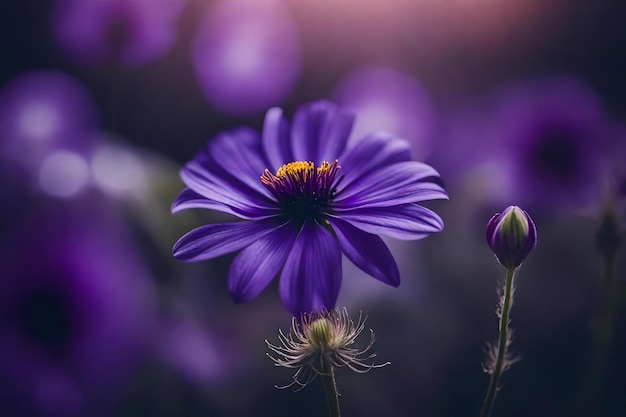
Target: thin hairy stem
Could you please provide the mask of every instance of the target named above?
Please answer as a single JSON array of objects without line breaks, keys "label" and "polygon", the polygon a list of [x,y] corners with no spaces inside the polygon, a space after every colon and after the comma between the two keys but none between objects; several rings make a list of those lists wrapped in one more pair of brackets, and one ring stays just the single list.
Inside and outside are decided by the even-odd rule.
[{"label": "thin hairy stem", "polygon": [[327,400],[329,411],[330,417],[340,417],[340,411],[339,404],[338,395],[334,373],[334,369],[329,359],[323,357],[322,362],[323,367],[321,375]]},{"label": "thin hairy stem", "polygon": [[491,411],[498,390],[500,377],[506,367],[507,357],[507,347],[510,341],[508,331],[509,315],[512,304],[513,282],[516,268],[507,268],[503,300],[501,307],[499,326],[499,338],[497,352],[491,374],[490,382],[487,394],[485,398],[481,413],[481,417],[488,417]]}]

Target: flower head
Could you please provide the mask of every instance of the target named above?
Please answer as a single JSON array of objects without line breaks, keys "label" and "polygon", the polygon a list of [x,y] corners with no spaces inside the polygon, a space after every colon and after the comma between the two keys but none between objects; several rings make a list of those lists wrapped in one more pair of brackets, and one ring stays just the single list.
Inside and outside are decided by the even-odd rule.
[{"label": "flower head", "polygon": [[187,261],[205,260],[243,249],[235,259],[229,273],[229,290],[235,302],[247,302],[258,296],[276,275],[280,275],[279,290],[283,302],[294,315],[335,306],[342,280],[341,259],[342,252],[357,266],[375,278],[396,287],[400,283],[399,270],[389,250],[377,233],[404,240],[423,238],[443,228],[443,222],[437,214],[419,205],[420,201],[447,198],[436,171],[428,165],[410,160],[409,144],[386,133],[372,133],[351,147],[346,145],[353,123],[353,115],[328,102],[322,101],[303,106],[296,112],[291,128],[278,107],[268,111],[261,136],[249,129],[242,128],[221,134],[181,170],[181,176],[187,187],[173,202],[173,212],[191,208],[211,209],[233,214],[245,221],[205,225],[186,234],[173,246],[174,257]]},{"label": "flower head", "polygon": [[489,245],[501,264],[506,268],[517,268],[531,251],[535,248],[537,240],[535,224],[527,212],[516,206],[509,206],[501,213],[495,214],[488,222],[486,234],[487,241]]},{"label": "flower head", "polygon": [[290,332],[286,335],[280,329],[279,334],[279,344],[275,345],[266,340],[267,345],[273,353],[268,355],[276,365],[297,370],[293,377],[293,382],[284,388],[292,386],[296,384],[303,387],[313,381],[318,375],[323,374],[323,361],[327,359],[333,367],[347,367],[355,372],[364,373],[374,368],[386,366],[389,362],[378,365],[367,363],[377,355],[367,353],[374,344],[374,332],[370,330],[370,341],[364,349],[359,349],[352,346],[364,329],[365,319],[360,315],[356,324],[349,316],[346,309],[341,310],[336,308],[330,311],[324,311],[317,313],[304,313],[299,320],[293,317]]}]

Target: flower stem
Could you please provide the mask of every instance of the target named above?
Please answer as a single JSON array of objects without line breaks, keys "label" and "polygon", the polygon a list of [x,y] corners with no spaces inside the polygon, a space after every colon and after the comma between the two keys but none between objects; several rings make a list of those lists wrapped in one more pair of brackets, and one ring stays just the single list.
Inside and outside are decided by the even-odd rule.
[{"label": "flower stem", "polygon": [[507,268],[505,286],[499,324],[499,336],[497,356],[492,372],[488,392],[485,398],[481,413],[481,417],[488,417],[490,413],[498,390],[499,382],[505,363],[507,345],[509,340],[508,329],[509,315],[512,304],[513,281],[516,268]]},{"label": "flower stem", "polygon": [[326,394],[330,417],[340,417],[340,411],[339,404],[338,395],[334,373],[334,369],[331,363],[327,358],[323,358],[322,362],[323,368],[322,380],[324,385],[325,394]]},{"label": "flower stem", "polygon": [[604,255],[604,280],[602,312],[595,329],[593,355],[587,371],[587,375],[585,387],[581,394],[582,404],[579,410],[585,415],[596,407],[602,386],[602,380],[606,371],[606,357],[609,352],[612,343],[613,331],[613,324],[615,317],[618,302],[617,297],[617,292],[615,286],[615,277],[616,257],[613,255]]}]

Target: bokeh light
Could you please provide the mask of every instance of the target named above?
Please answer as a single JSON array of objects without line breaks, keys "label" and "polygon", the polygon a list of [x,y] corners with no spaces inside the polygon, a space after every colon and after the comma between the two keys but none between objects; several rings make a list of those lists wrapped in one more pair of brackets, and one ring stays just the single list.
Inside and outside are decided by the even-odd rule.
[{"label": "bokeh light", "polygon": [[48,155],[43,161],[39,171],[39,182],[41,189],[46,193],[58,197],[70,197],[76,195],[90,180],[88,163],[81,155],[68,151],[57,151]]},{"label": "bokeh light", "polygon": [[293,87],[300,73],[301,55],[298,31],[293,20],[279,2],[223,1],[219,1],[208,10],[195,38],[193,57],[194,66],[200,85],[209,102],[220,111],[231,114],[246,114],[263,112],[267,107],[278,104],[285,99]]},{"label": "bokeh light", "polygon": [[429,157],[435,136],[437,124],[435,108],[427,93],[414,78],[407,74],[387,68],[370,67],[360,69],[352,73],[342,80],[334,92],[333,97],[336,102],[353,110],[357,115],[354,129],[351,136],[351,140],[357,140],[374,131],[385,131],[411,142],[413,157],[423,161]]},{"label": "bokeh light", "polygon": [[135,195],[141,195],[145,193],[148,187],[149,175],[147,171],[146,162],[135,152],[131,149],[122,145],[108,142],[103,142],[94,149],[91,161],[91,173],[95,185],[104,192],[114,196]]},{"label": "bokeh light", "polygon": [[89,95],[79,81],[67,74],[56,71],[34,71],[21,74],[4,86],[0,92],[0,146],[3,150],[2,157],[11,159],[25,166],[37,168],[48,153],[57,149],[71,149],[84,152],[88,147],[89,132],[97,125],[96,108]]}]

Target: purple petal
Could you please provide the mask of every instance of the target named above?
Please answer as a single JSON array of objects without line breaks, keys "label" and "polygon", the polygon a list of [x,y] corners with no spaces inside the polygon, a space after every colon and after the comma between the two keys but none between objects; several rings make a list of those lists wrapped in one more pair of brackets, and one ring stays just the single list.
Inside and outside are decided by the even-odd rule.
[{"label": "purple petal", "polygon": [[292,224],[285,224],[269,233],[248,246],[235,258],[229,272],[228,287],[234,302],[239,303],[247,302],[257,297],[280,271],[284,264],[297,236],[297,230]]},{"label": "purple petal", "polygon": [[173,248],[173,255],[178,259],[185,261],[199,261],[213,258],[242,249],[272,231],[281,226],[280,220],[275,218],[261,220],[212,224],[199,227],[189,232],[180,238],[175,244]]},{"label": "purple petal", "polygon": [[413,161],[406,161],[383,167],[356,180],[348,186],[342,188],[339,192],[335,201],[335,205],[338,210],[347,210],[357,207],[386,207],[401,204],[436,199],[447,199],[447,194],[441,186],[429,180],[440,176],[433,168],[426,164]]},{"label": "purple petal", "polygon": [[438,199],[447,199],[448,197],[443,187],[435,183],[427,182],[416,182],[418,183],[409,184],[405,186],[391,187],[387,190],[381,190],[377,193],[372,192],[370,195],[361,195],[339,201],[334,206],[335,211],[340,212],[353,210],[354,208],[381,207],[392,207],[398,205]]},{"label": "purple petal", "polygon": [[337,241],[328,230],[317,224],[306,224],[298,236],[284,266],[279,283],[279,292],[284,304],[292,314],[297,315],[301,313],[319,310],[323,308],[330,309],[335,306],[342,279],[341,256],[341,250]]},{"label": "purple petal", "polygon": [[443,230],[443,221],[437,214],[430,210],[416,204],[404,204],[399,206],[389,207],[383,207],[356,209],[333,216],[346,221],[360,229],[369,233],[386,235],[401,240],[415,240],[423,238],[433,233]]},{"label": "purple petal", "polygon": [[205,153],[201,153],[193,160],[185,165],[181,171],[180,175],[185,185],[197,193],[212,201],[230,206],[230,207],[248,212],[262,211],[263,212],[271,212],[274,208],[273,202],[267,197],[262,195],[243,183],[228,174],[213,172],[216,163]]},{"label": "purple petal", "polygon": [[265,196],[272,196],[260,180],[260,176],[268,166],[268,162],[263,159],[263,151],[260,138],[257,132],[251,129],[245,128],[241,128],[226,132],[220,134],[209,143],[208,150],[215,165],[209,168],[212,172],[225,174],[235,178],[254,190]]},{"label": "purple petal", "polygon": [[400,283],[400,275],[396,262],[387,246],[380,237],[363,231],[337,218],[328,218],[338,239],[342,250],[353,263],[362,270],[377,279],[387,284],[397,287]]},{"label": "purple petal", "polygon": [[340,157],[339,162],[342,168],[342,173],[345,177],[343,181],[343,186],[347,185],[359,178],[382,167],[392,165],[399,162],[411,161],[410,147],[409,143],[404,140],[396,138],[390,134],[382,132],[377,132],[369,135],[360,140]]},{"label": "purple petal", "polygon": [[234,208],[227,205],[210,200],[188,188],[186,188],[174,199],[171,209],[172,213],[177,213],[184,210],[198,208],[218,211],[228,213],[243,219],[257,219],[263,217],[267,217],[267,211],[259,210],[246,211]]},{"label": "purple petal", "polygon": [[319,101],[300,108],[294,116],[291,132],[291,142],[294,159],[300,161],[312,161],[316,163],[335,160],[343,153],[354,121],[354,115],[327,101]]},{"label": "purple petal", "polygon": [[251,209],[271,209],[276,207],[270,192],[260,183],[260,177],[266,167],[267,163],[262,157],[261,141],[259,135],[246,128],[240,128],[219,135],[207,145],[207,149],[197,154],[181,171],[181,177],[187,186],[197,193],[215,202],[225,204],[236,209],[247,211]]},{"label": "purple petal", "polygon": [[[495,213],[490,219],[487,224],[486,233],[486,239],[490,247],[493,248],[494,242],[494,232],[497,226],[498,226],[499,220],[501,216],[501,213]],[[507,207],[507,210],[508,209],[513,206],[509,206],[511,207]]]},{"label": "purple petal", "polygon": [[289,122],[283,116],[282,108],[271,108],[266,114],[263,127],[262,140],[262,146],[269,163],[268,169],[274,172],[284,164],[294,161],[290,146]]}]

